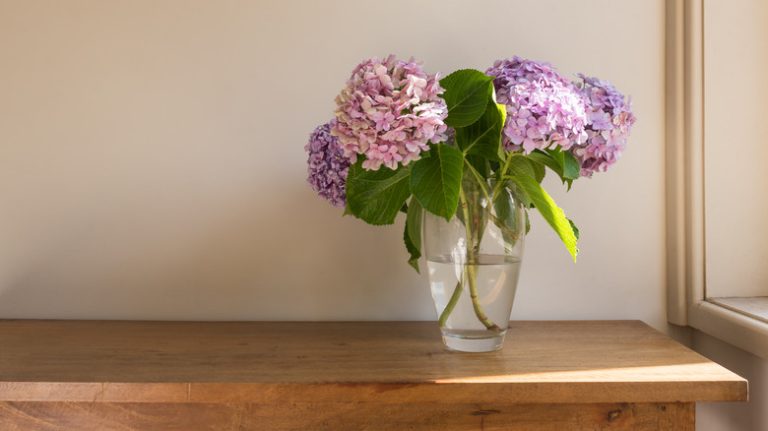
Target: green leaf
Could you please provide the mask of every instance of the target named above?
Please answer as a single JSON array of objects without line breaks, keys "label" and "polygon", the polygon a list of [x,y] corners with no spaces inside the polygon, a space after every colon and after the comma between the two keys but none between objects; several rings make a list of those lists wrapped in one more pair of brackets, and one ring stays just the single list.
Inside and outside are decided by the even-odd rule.
[{"label": "green leaf", "polygon": [[364,170],[361,160],[350,167],[346,185],[348,208],[350,213],[370,224],[375,225],[393,224],[395,218],[410,194],[409,183],[410,169],[404,166],[394,170],[383,167],[375,171]]},{"label": "green leaf", "polygon": [[559,146],[551,149],[547,149],[546,152],[558,165],[561,169],[561,171],[562,171],[564,164],[564,153],[560,150]]},{"label": "green leaf", "polygon": [[408,209],[405,226],[404,235],[404,240],[406,248],[410,256],[408,262],[417,272],[420,272],[418,261],[421,256],[421,234],[423,210],[417,199],[411,199]]},{"label": "green leaf", "polygon": [[509,172],[513,175],[526,175],[536,179],[539,183],[544,177],[544,171],[543,166],[531,160],[527,157],[522,155],[510,155],[512,158],[509,165]]},{"label": "green leaf", "polygon": [[445,218],[448,220],[453,216],[457,209],[463,171],[464,157],[462,152],[456,148],[443,144],[432,145],[429,157],[418,160],[413,166],[410,181],[410,189],[423,208],[432,213]]},{"label": "green leaf", "polygon": [[528,160],[534,171],[534,178],[540,183],[542,182],[545,177],[546,173],[546,171],[545,166],[538,163],[534,162],[529,159],[530,160]]},{"label": "green leaf", "polygon": [[[521,187],[515,183],[516,187],[510,189],[513,193],[514,198],[521,202],[525,208],[531,208],[534,206],[531,198],[526,191],[526,190]],[[512,180],[512,176],[507,176],[504,180]],[[517,174],[523,176],[527,176],[529,175],[523,174]]]},{"label": "green leaf", "polygon": [[574,222],[570,219],[568,219],[568,221],[572,229],[577,240],[580,238],[580,233],[579,229]]},{"label": "green leaf", "polygon": [[415,269],[417,273],[420,273],[420,270],[418,261],[421,256],[420,249],[413,243],[409,233],[409,229],[406,223],[403,237],[404,243],[407,250],[410,256],[408,260],[409,265]]},{"label": "green leaf", "polygon": [[568,152],[563,152],[563,177],[567,179],[573,180],[578,179],[580,175],[580,171],[581,167],[579,162],[572,153]]},{"label": "green leaf", "polygon": [[537,150],[526,156],[531,160],[544,166],[548,167],[559,176],[563,183],[567,183],[569,188],[574,180],[579,178],[580,170],[580,165],[577,159],[569,152],[564,152],[559,148],[555,148],[544,151]]},{"label": "green leaf", "polygon": [[542,165],[550,168],[554,172],[563,180],[563,166],[554,159],[547,153],[540,150],[535,150],[526,156],[531,160]]},{"label": "green leaf", "polygon": [[573,180],[579,178],[580,169],[580,165],[577,159],[569,152],[563,151],[558,147],[546,150],[546,153],[558,164],[561,174],[561,176],[564,181],[568,179]]},{"label": "green leaf", "polygon": [[488,101],[492,99],[493,89],[493,78],[479,71],[470,69],[463,69],[452,73],[441,80],[440,84],[445,90],[442,96],[445,100],[448,108],[448,115],[444,122],[448,125],[455,128],[469,126],[479,119],[485,111]]},{"label": "green leaf", "polygon": [[566,217],[562,209],[558,207],[550,196],[535,179],[526,175],[515,175],[510,178],[530,197],[536,208],[547,222],[556,232],[575,261],[578,253],[577,242],[577,237],[569,221]]},{"label": "green leaf", "polygon": [[498,160],[501,143],[501,135],[506,117],[506,109],[505,105],[495,103],[493,100],[489,100],[485,111],[481,117],[475,122],[467,127],[456,128],[456,142],[459,148],[467,155],[473,154],[482,156],[489,160]]},{"label": "green leaf", "polygon": [[491,167],[489,161],[483,157],[475,154],[465,155],[465,160],[472,172],[478,175],[487,180],[491,172]]},{"label": "green leaf", "polygon": [[345,207],[342,216],[352,215],[351,208],[350,210],[348,199],[346,203],[345,202]]},{"label": "green leaf", "polygon": [[412,244],[419,250],[421,247],[421,234],[423,213],[423,209],[417,199],[412,199],[408,209],[406,221],[407,232]]}]

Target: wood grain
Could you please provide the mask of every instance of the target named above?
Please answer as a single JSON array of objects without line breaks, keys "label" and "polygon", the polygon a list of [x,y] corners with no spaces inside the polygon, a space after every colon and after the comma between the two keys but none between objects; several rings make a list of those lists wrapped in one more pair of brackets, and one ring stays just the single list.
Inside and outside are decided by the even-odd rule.
[{"label": "wood grain", "polygon": [[374,402],[381,405],[415,402],[494,404],[501,400],[510,403],[654,403],[746,400],[747,381],[637,321],[513,322],[503,351],[486,354],[449,353],[442,346],[436,324],[429,322],[348,322],[344,323],[220,322],[0,321],[0,401],[175,403],[231,403],[235,404],[306,403],[328,400],[343,402]]},{"label": "wood grain", "polygon": [[131,430],[158,431],[220,430],[321,431],[357,431],[361,430],[392,431],[414,430],[431,431],[552,431],[607,430],[660,431],[692,431],[694,427],[694,405],[689,403],[653,404],[494,404],[410,404],[379,406],[368,403],[343,403],[321,402],[267,406],[254,404],[188,404],[122,403],[28,403],[8,402],[0,404],[0,423],[10,424],[2,430],[66,431],[71,430],[127,431]]}]

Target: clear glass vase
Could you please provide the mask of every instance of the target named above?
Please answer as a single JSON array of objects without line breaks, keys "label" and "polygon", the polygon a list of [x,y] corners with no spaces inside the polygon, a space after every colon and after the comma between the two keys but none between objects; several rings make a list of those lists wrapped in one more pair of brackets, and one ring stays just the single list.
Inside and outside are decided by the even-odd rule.
[{"label": "clear glass vase", "polygon": [[470,352],[482,352],[498,350],[502,347],[514,300],[523,254],[523,246],[527,220],[526,209],[517,198],[515,186],[510,183],[498,183],[492,180],[481,183],[465,174],[457,213],[449,220],[426,212],[423,224],[424,253],[427,261],[431,291],[438,316],[444,343],[449,349]]}]

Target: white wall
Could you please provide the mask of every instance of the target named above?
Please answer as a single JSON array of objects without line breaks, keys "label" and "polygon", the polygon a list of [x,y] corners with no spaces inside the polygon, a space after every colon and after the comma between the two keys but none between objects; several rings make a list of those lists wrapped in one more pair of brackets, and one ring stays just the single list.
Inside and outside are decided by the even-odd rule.
[{"label": "white wall", "polygon": [[0,308],[0,317],[171,319],[434,319],[427,283],[409,269],[401,243],[401,227],[375,228],[346,217],[315,196],[305,183],[304,145],[312,127],[331,118],[333,100],[354,65],[365,56],[395,54],[423,59],[428,70],[446,73],[461,67],[485,68],[495,59],[515,54],[552,61],[567,73],[582,71],[608,79],[632,96],[638,121],[625,157],[612,172],[579,182],[568,196],[552,181],[556,199],[582,227],[581,257],[575,266],[541,219],[535,219],[513,317],[531,319],[612,318],[641,319],[664,329],[663,86],[663,1],[532,1],[302,1],[133,1],[129,2],[4,0],[0,2]]}]

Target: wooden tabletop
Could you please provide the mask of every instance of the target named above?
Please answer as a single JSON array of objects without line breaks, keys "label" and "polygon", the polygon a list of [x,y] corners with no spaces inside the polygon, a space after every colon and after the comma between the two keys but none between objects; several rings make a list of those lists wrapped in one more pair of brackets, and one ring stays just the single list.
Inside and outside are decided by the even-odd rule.
[{"label": "wooden tabletop", "polygon": [[638,321],[512,321],[503,351],[488,353],[450,353],[443,348],[436,322],[165,322],[0,320],[0,401],[203,402],[298,402],[327,397],[341,401],[374,401],[382,403],[425,402],[489,402],[554,403],[739,401],[747,398],[747,381]]}]

